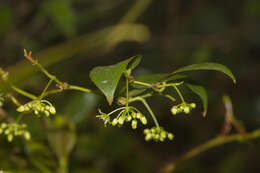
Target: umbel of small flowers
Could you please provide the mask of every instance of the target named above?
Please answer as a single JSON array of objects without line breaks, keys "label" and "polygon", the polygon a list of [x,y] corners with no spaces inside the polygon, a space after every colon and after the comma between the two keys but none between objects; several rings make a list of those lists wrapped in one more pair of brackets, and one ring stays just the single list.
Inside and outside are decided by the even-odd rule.
[{"label": "umbel of small flowers", "polygon": [[166,131],[163,127],[159,127],[155,126],[150,129],[144,129],[145,139],[147,141],[153,140],[157,142],[159,141],[161,142],[165,141],[165,139],[173,140],[174,139],[174,135],[171,133]]},{"label": "umbel of small flowers", "polygon": [[19,107],[17,109],[18,112],[32,112],[36,115],[39,116],[44,115],[48,117],[51,115],[52,115],[56,114],[56,110],[55,108],[49,101],[45,100],[34,100],[32,101],[27,103],[23,105],[22,105]]},{"label": "umbel of small flowers", "polygon": [[11,143],[15,135],[16,136],[23,136],[26,140],[30,140],[31,136],[29,132],[26,130],[27,126],[26,124],[9,123],[2,123],[0,126],[0,134],[3,134],[7,136],[7,140]]},{"label": "umbel of small flowers", "polygon": [[183,113],[188,114],[189,114],[192,109],[196,108],[196,104],[194,103],[190,103],[190,104],[185,102],[183,103],[182,103],[178,105],[173,106],[171,109],[172,114],[175,115],[179,113],[185,112]]},{"label": "umbel of small flowers", "polygon": [[[126,122],[131,122],[131,125],[132,129],[136,129],[137,128],[138,120],[144,125],[148,124],[147,123],[147,119],[146,118],[139,110],[132,106],[127,106],[129,107],[122,107],[115,110],[107,114],[102,112],[103,111],[99,110],[100,115],[95,116],[97,117],[104,121],[105,127],[107,124],[111,124],[112,126],[116,126],[120,127]],[[110,115],[114,114],[115,113],[117,112],[120,111],[116,117],[111,121]]]}]

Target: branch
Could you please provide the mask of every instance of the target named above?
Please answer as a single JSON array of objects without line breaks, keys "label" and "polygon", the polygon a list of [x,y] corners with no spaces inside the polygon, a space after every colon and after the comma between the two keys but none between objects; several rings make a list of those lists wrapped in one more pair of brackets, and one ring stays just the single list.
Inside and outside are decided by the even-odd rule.
[{"label": "branch", "polygon": [[[93,91],[87,88],[82,87],[74,85],[70,85],[67,83],[61,81],[54,75],[48,72],[36,59],[32,57],[32,53],[31,50],[28,54],[26,50],[24,50],[24,55],[33,65],[37,66],[40,70],[41,71],[50,79],[50,83],[48,83],[49,85],[47,85],[40,97],[42,98],[50,94],[56,93],[60,92],[64,90],[78,90],[78,91],[94,93]],[[58,84],[60,88],[59,90],[55,90],[47,91],[48,87],[49,87],[52,81],[54,81]]]},{"label": "branch", "polygon": [[176,160],[169,163],[163,168],[161,172],[164,173],[169,173],[173,171],[174,171],[175,167],[181,163],[191,158],[196,156],[201,153],[215,147],[226,144],[226,143],[237,142],[242,142],[253,139],[260,138],[260,129],[258,129],[250,133],[246,133],[242,135],[241,134],[237,134],[226,136],[219,136],[208,141],[201,145],[200,145],[189,151],[184,154]]}]

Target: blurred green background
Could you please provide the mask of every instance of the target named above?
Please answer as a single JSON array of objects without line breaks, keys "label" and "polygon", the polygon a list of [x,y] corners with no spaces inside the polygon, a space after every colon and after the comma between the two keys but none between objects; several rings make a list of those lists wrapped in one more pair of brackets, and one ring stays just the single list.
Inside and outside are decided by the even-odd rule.
[{"label": "blurred green background", "polygon": [[[89,71],[95,66],[112,64],[140,53],[143,57],[141,64],[135,71],[135,75],[170,72],[179,67],[190,64],[210,61],[224,64],[229,67],[237,78],[237,84],[233,85],[227,77],[219,73],[211,72],[197,72],[191,75],[192,79],[205,86],[209,94],[209,106],[207,118],[202,118],[200,109],[194,110],[190,116],[180,115],[173,117],[170,112],[171,103],[159,98],[149,99],[153,109],[162,125],[169,131],[173,132],[176,136],[174,141],[162,143],[145,142],[141,127],[134,131],[130,127],[114,128],[105,128],[102,122],[95,118],[97,107],[107,111],[111,110],[103,97],[90,94],[85,94],[75,91],[67,91],[49,98],[57,108],[58,115],[47,123],[43,123],[43,118],[38,119],[30,115],[24,117],[23,122],[27,123],[32,134],[32,139],[29,143],[17,138],[14,143],[8,143],[4,137],[0,136],[0,170],[12,171],[17,173],[56,172],[62,172],[60,167],[65,161],[61,158],[67,158],[69,172],[76,173],[133,173],[144,173],[157,172],[169,161],[176,158],[186,151],[216,136],[220,133],[224,118],[225,110],[221,99],[224,93],[230,95],[234,105],[235,116],[241,121],[249,132],[260,126],[260,84],[259,80],[260,66],[260,0],[241,0],[237,1],[227,0],[212,1],[206,0],[193,1],[188,0],[33,0],[0,0],[0,66],[9,72],[12,81],[22,88],[38,95],[47,83],[47,78],[23,58],[23,48],[33,50],[33,55],[52,73],[56,74],[62,81],[86,87],[95,88],[89,77]],[[233,143],[222,146],[203,153],[177,167],[175,172],[182,173],[200,173],[204,172],[221,173],[260,173],[260,139],[245,143]],[[3,108],[11,115],[16,117],[15,108],[12,104],[7,104]],[[19,96],[19,100],[24,103],[29,100]],[[187,93],[189,98],[199,102],[198,97],[192,97]]]}]

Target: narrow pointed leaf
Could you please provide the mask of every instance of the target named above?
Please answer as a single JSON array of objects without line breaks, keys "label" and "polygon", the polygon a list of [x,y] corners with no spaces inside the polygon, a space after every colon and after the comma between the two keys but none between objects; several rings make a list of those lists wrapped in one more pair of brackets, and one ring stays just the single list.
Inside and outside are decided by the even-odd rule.
[{"label": "narrow pointed leaf", "polygon": [[187,84],[186,84],[191,90],[201,98],[203,105],[203,116],[205,117],[207,113],[208,102],[208,98],[207,93],[205,88],[199,85]]},{"label": "narrow pointed leaf", "polygon": [[121,76],[123,74],[124,70],[126,70],[129,63],[134,58],[130,58],[126,60],[118,63],[114,65],[106,66],[102,66],[94,68],[90,73],[90,77],[91,79],[99,89],[103,92],[107,99],[107,100],[109,103],[111,105],[113,101],[114,95],[116,89]]},{"label": "narrow pointed leaf", "polygon": [[133,69],[138,66],[141,61],[142,57],[141,55],[135,55],[137,56],[133,56],[131,61],[128,66],[128,69],[134,70]]},{"label": "narrow pointed leaf", "polygon": [[195,64],[183,67],[171,73],[171,74],[175,74],[188,71],[201,70],[213,70],[221,72],[225,74],[230,77],[233,81],[235,84],[236,82],[236,81],[235,77],[231,71],[225,66],[221,64],[215,63],[202,63],[200,64]]}]

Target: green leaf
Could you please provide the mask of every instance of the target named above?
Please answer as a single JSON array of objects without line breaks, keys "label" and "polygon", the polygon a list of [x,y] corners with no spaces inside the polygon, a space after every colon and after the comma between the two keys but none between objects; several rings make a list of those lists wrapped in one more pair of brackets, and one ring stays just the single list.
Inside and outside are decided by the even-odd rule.
[{"label": "green leaf", "polygon": [[175,74],[187,71],[200,70],[213,70],[221,72],[227,75],[228,76],[232,79],[235,84],[236,82],[236,81],[235,77],[229,69],[225,66],[221,64],[215,63],[202,63],[200,64],[195,64],[183,67],[171,73],[171,74]]},{"label": "green leaf", "polygon": [[186,84],[191,90],[201,98],[203,105],[203,116],[206,116],[207,112],[208,102],[208,98],[207,93],[205,88],[199,85],[187,84]]},{"label": "green leaf", "polygon": [[127,68],[128,64],[132,61],[134,57],[133,57],[118,63],[114,65],[106,66],[95,67],[90,73],[90,77],[91,79],[99,89],[103,92],[107,99],[107,100],[111,106],[112,103],[114,98],[114,94],[121,76],[123,73]]},{"label": "green leaf", "polygon": [[141,61],[142,57],[141,55],[137,55],[130,58],[132,58],[132,61],[129,63],[128,68],[129,69],[133,70],[134,68],[138,66]]}]

